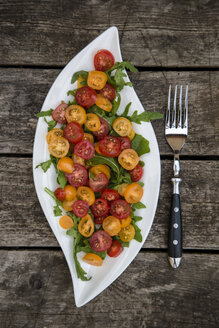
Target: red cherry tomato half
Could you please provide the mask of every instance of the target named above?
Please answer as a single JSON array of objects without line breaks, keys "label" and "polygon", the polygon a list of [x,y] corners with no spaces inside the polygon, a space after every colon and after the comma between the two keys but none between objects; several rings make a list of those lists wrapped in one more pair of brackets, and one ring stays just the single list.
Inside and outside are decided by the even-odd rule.
[{"label": "red cherry tomato half", "polygon": [[143,174],[143,170],[142,166],[138,164],[134,169],[129,171],[131,178],[132,181],[135,182],[139,181],[141,178]]},{"label": "red cherry tomato half", "polygon": [[110,84],[107,83],[104,88],[100,90],[100,94],[101,94],[105,97],[110,101],[112,102],[115,99],[116,95],[116,91],[114,87]]},{"label": "red cherry tomato half", "polygon": [[119,138],[121,142],[121,151],[125,149],[129,149],[132,148],[131,145],[131,139],[130,141],[129,137],[125,136],[121,137],[119,137]]},{"label": "red cherry tomato half", "polygon": [[99,130],[97,131],[93,131],[93,133],[97,139],[98,140],[99,140],[106,136],[107,134],[108,136],[109,131],[109,127],[108,122],[104,119],[100,117],[99,120],[100,118],[101,125]]},{"label": "red cherry tomato half", "polygon": [[65,175],[68,181],[71,185],[75,187],[79,187],[85,185],[87,185],[86,184],[88,180],[88,173],[86,168],[82,165],[75,163],[74,165],[74,169],[72,173],[65,173]]},{"label": "red cherry tomato half", "polygon": [[98,173],[93,180],[91,177],[89,180],[89,185],[91,189],[95,192],[99,192],[106,188],[106,185],[107,187],[109,181],[105,174],[103,173]]},{"label": "red cherry tomato half", "polygon": [[66,194],[65,190],[59,187],[60,188],[57,188],[54,192],[55,197],[60,201],[63,202],[65,200]]},{"label": "red cherry tomato half", "polygon": [[82,200],[78,200],[74,202],[72,207],[73,209],[73,211],[76,216],[81,218],[86,216],[89,210],[89,205],[87,201]]},{"label": "red cherry tomato half", "polygon": [[101,193],[101,198],[102,198],[108,201],[108,202],[112,202],[110,201],[121,199],[120,195],[119,194],[116,190],[112,189],[104,189]]},{"label": "red cherry tomato half", "polygon": [[65,110],[68,106],[69,105],[65,103],[61,103],[61,104],[57,106],[55,110],[52,112],[52,116],[53,120],[54,120],[61,124],[66,124],[67,122],[65,116]]},{"label": "red cherry tomato half", "polygon": [[96,217],[103,217],[107,215],[109,211],[109,206],[106,200],[101,198],[97,198],[99,199],[96,199],[94,203],[93,203],[91,207],[91,211],[95,218]]},{"label": "red cherry tomato half", "polygon": [[82,158],[87,160],[92,158],[95,154],[95,150],[93,145],[92,145],[90,141],[86,140],[83,140],[81,141],[75,145],[74,151],[75,155],[82,157]]},{"label": "red cherry tomato half", "polygon": [[69,122],[65,127],[63,131],[63,136],[71,143],[75,144],[82,140],[84,135],[83,129],[82,128],[80,124],[76,122]]},{"label": "red cherry tomato half", "polygon": [[106,250],[110,248],[112,244],[112,239],[110,235],[104,231],[100,230],[95,232],[94,232],[92,236],[90,238],[89,242],[91,247],[93,251],[97,252],[101,252]]},{"label": "red cherry tomato half", "polygon": [[113,136],[107,135],[109,136],[105,136],[101,141],[100,139],[99,146],[100,152],[105,156],[110,157],[114,157],[118,156],[121,150],[121,143],[119,139],[119,138]]},{"label": "red cherry tomato half", "polygon": [[111,69],[115,62],[114,56],[113,56],[111,52],[105,49],[101,49],[95,54],[94,59],[94,63],[95,69],[101,71],[105,71]]},{"label": "red cherry tomato half", "polygon": [[98,217],[94,217],[94,220],[95,224],[102,224],[104,219],[109,215],[107,214],[106,216]]},{"label": "red cherry tomato half", "polygon": [[119,256],[122,252],[123,249],[121,243],[119,241],[115,240],[113,240],[112,243],[111,247],[107,250],[107,254],[111,257],[115,257]]},{"label": "red cherry tomato half", "polygon": [[126,201],[122,199],[118,199],[111,202],[110,207],[110,211],[111,215],[116,217],[117,218],[121,220],[126,218],[130,215],[131,211],[131,207],[129,203]]},{"label": "red cherry tomato half", "polygon": [[86,108],[90,107],[95,104],[95,103],[97,99],[97,95],[95,91],[89,87],[85,86],[80,88],[76,91],[75,98],[78,104]]}]

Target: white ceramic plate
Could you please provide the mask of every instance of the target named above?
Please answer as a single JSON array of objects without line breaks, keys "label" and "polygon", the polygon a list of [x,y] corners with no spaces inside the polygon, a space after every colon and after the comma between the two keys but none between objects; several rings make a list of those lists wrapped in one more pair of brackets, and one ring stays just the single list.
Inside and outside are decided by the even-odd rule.
[{"label": "white ceramic plate", "polygon": [[[76,306],[79,307],[87,303],[109,286],[127,267],[132,261],[138,253],[146,239],[150,230],[155,214],[158,199],[160,183],[160,159],[157,141],[152,127],[150,123],[133,124],[135,132],[142,135],[149,140],[151,152],[142,156],[141,160],[145,160],[144,175],[142,179],[145,185],[142,201],[148,208],[136,211],[136,214],[142,216],[143,220],[137,223],[141,230],[143,238],[141,244],[133,239],[130,243],[130,247],[125,249],[118,258],[111,258],[107,256],[101,267],[93,267],[81,261],[83,253],[78,254],[79,261],[84,269],[92,279],[84,282],[77,278],[73,257],[73,238],[66,235],[66,231],[59,227],[59,217],[54,217],[53,212],[54,201],[44,190],[45,186],[54,191],[58,187],[56,180],[56,176],[53,166],[44,174],[41,168],[35,169],[36,165],[49,159],[48,147],[46,141],[47,125],[41,117],[38,122],[35,137],[33,155],[33,172],[35,187],[41,206],[48,221],[62,249],[69,267],[73,283],[75,300]],[[93,55],[100,49],[107,49],[113,53],[116,61],[122,61],[120,48],[118,31],[116,27],[111,27],[99,36],[87,46],[77,55],[71,60],[58,76],[50,89],[42,107],[44,111],[55,107],[63,100],[67,101],[73,98],[71,96],[67,97],[67,91],[74,88],[70,83],[73,73],[79,70],[93,70]],[[132,105],[130,111],[131,112],[137,109],[141,114],[144,110],[133,88],[125,87],[121,93],[122,102],[121,100],[120,111],[122,112],[127,104],[131,101]]]}]

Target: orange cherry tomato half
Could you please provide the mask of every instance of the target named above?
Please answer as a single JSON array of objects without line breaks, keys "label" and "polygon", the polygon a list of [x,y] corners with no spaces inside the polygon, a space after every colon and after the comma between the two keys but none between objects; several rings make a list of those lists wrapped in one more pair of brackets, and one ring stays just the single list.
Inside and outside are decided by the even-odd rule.
[{"label": "orange cherry tomato half", "polygon": [[103,221],[102,226],[105,232],[107,232],[110,236],[114,236],[118,234],[120,232],[121,228],[120,220],[113,216],[107,216]]},{"label": "orange cherry tomato half", "polygon": [[85,237],[89,237],[93,234],[94,230],[94,223],[90,215],[88,214],[82,218],[79,222],[78,227],[79,232]]},{"label": "orange cherry tomato half", "polygon": [[135,136],[135,133],[133,129],[132,129],[130,133],[129,132],[128,137],[130,138],[131,142]]},{"label": "orange cherry tomato half", "polygon": [[90,171],[93,175],[96,175],[100,173],[104,173],[107,177],[109,180],[111,175],[110,173],[110,169],[107,165],[101,164],[97,165],[96,165],[91,168]]},{"label": "orange cherry tomato half", "polygon": [[121,229],[120,233],[119,234],[120,239],[124,242],[128,242],[132,240],[133,238],[134,240],[135,234],[135,230],[133,225],[131,224],[126,227]]},{"label": "orange cherry tomato half", "polygon": [[59,223],[62,228],[65,229],[69,229],[73,227],[74,225],[74,223],[71,217],[67,215],[64,216],[63,216],[59,219]]},{"label": "orange cherry tomato half", "polygon": [[71,200],[67,200],[65,199],[62,204],[62,207],[67,211],[72,211],[73,209],[72,207],[74,202],[78,199],[75,197],[75,198]]},{"label": "orange cherry tomato half", "polygon": [[95,104],[99,107],[105,111],[110,112],[112,109],[112,104],[107,98],[100,94],[97,94],[97,99]]},{"label": "orange cherry tomato half", "polygon": [[86,119],[86,113],[85,109],[81,106],[77,105],[72,105],[68,107],[67,107],[65,111],[65,117],[68,123],[73,122],[77,122],[81,125],[85,123]]},{"label": "orange cherry tomato half", "polygon": [[101,71],[91,71],[88,73],[87,84],[87,85],[93,89],[97,90],[101,90],[105,86],[107,81],[107,77],[106,73],[105,73]]},{"label": "orange cherry tomato half", "polygon": [[128,224],[129,226],[131,222],[131,218],[129,215],[127,218],[120,220],[121,228],[124,228],[128,226]]},{"label": "orange cherry tomato half", "polygon": [[91,142],[93,145],[94,143],[94,138],[92,134],[88,133],[84,133],[84,135],[83,140],[87,140]]},{"label": "orange cherry tomato half", "polygon": [[63,135],[63,130],[58,128],[55,128],[53,129],[47,133],[46,138],[48,144],[49,144],[54,136],[57,137],[62,137]]},{"label": "orange cherry tomato half", "polygon": [[69,144],[68,140],[63,137],[53,137],[48,145],[48,149],[51,155],[52,155],[57,158],[61,158],[66,156],[69,150]]},{"label": "orange cherry tomato half", "polygon": [[76,195],[76,188],[71,185],[67,185],[64,187],[65,195],[65,200],[69,201],[73,201],[71,200],[75,199]]},{"label": "orange cherry tomato half", "polygon": [[57,164],[57,168],[61,171],[65,173],[72,173],[74,168],[74,164],[72,159],[68,157],[64,157],[60,159]]},{"label": "orange cherry tomato half", "polygon": [[96,142],[95,145],[95,150],[99,155],[103,155],[100,150],[99,147],[99,142]]},{"label": "orange cherry tomato half", "polygon": [[119,134],[121,136],[129,136],[132,130],[132,124],[128,119],[123,117],[119,117],[114,120],[112,126],[115,132]]},{"label": "orange cherry tomato half", "polygon": [[128,185],[125,191],[124,196],[125,200],[129,203],[136,203],[140,201],[143,195],[143,188],[137,183],[132,183]]},{"label": "orange cherry tomato half", "polygon": [[96,266],[101,266],[103,262],[102,258],[98,255],[93,253],[88,253],[81,259],[85,262],[91,265]]},{"label": "orange cherry tomato half", "polygon": [[85,125],[87,128],[88,129],[92,131],[98,131],[100,129],[101,123],[99,118],[96,114],[92,113],[88,113],[87,116],[86,120]]},{"label": "orange cherry tomato half", "polygon": [[127,170],[131,170],[135,168],[137,165],[139,161],[139,157],[136,151],[132,149],[124,149],[120,154],[118,158],[118,160],[121,166]]},{"label": "orange cherry tomato half", "polygon": [[95,199],[95,195],[92,189],[86,186],[82,186],[77,189],[77,194],[76,194],[78,199],[80,200],[84,200],[88,202],[89,206],[90,206],[94,203]]},{"label": "orange cherry tomato half", "polygon": [[72,156],[72,158],[73,162],[81,165],[85,166],[85,161],[82,157],[78,156],[77,155],[73,153]]}]

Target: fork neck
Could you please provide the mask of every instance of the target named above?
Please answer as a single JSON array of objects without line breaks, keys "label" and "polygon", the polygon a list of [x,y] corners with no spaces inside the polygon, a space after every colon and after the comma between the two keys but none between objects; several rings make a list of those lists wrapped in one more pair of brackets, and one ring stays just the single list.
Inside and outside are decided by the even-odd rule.
[{"label": "fork neck", "polygon": [[174,151],[174,163],[173,165],[174,177],[178,177],[180,172],[180,164],[179,155],[179,151]]}]

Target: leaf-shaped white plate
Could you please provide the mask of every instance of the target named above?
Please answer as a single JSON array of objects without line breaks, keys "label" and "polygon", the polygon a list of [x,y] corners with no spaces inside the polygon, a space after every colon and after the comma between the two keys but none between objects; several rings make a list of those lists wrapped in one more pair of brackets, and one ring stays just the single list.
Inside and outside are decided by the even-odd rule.
[{"label": "leaf-shaped white plate", "polygon": [[[75,300],[76,306],[80,307],[90,301],[112,283],[126,268],[132,261],[138,253],[146,239],[150,230],[154,217],[156,209],[159,192],[160,182],[160,159],[157,141],[152,127],[150,123],[134,124],[134,130],[149,140],[151,152],[140,158],[145,161],[144,174],[142,180],[145,185],[142,201],[148,208],[136,211],[136,214],[142,216],[143,220],[137,223],[141,230],[143,238],[142,243],[132,240],[129,248],[125,248],[121,255],[117,258],[111,258],[107,256],[101,267],[93,267],[81,261],[83,253],[78,254],[79,261],[84,269],[93,278],[89,281],[82,281],[77,278],[73,257],[73,238],[66,235],[66,231],[62,230],[59,225],[59,217],[54,217],[53,212],[54,201],[44,190],[45,186],[54,191],[57,187],[56,178],[56,174],[52,166],[45,174],[41,168],[35,169],[36,165],[49,159],[48,147],[46,141],[47,125],[41,117],[37,126],[35,137],[33,155],[33,172],[35,187],[41,206],[48,221],[62,249],[69,267],[73,283]],[[107,49],[113,53],[116,61],[122,61],[120,48],[118,31],[116,27],[111,27],[104,32],[93,41],[71,60],[58,76],[50,89],[41,110],[46,110],[56,107],[63,100],[67,101],[73,98],[71,96],[67,97],[67,91],[73,88],[70,82],[73,73],[79,70],[93,70],[93,58],[95,53],[100,49]],[[133,88],[127,86],[122,90],[121,95],[122,100],[119,111],[123,111],[125,107],[131,100],[132,104],[130,113],[137,109],[141,114],[144,110]]]}]

